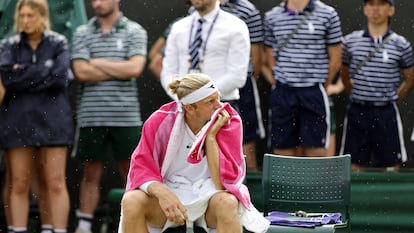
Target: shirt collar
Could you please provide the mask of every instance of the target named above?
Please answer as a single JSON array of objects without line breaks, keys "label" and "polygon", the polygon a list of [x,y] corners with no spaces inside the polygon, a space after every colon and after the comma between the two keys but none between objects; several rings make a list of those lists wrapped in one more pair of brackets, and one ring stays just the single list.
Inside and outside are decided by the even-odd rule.
[{"label": "shirt collar", "polygon": [[225,2],[233,3],[236,3],[240,0],[229,0]]},{"label": "shirt collar", "polygon": [[315,0],[310,0],[307,5],[303,10],[304,11],[298,12],[298,13],[288,8],[287,5],[288,0],[287,0],[282,3],[283,4],[284,12],[288,12],[290,14],[288,15],[304,14],[305,11],[312,12],[315,8],[316,5]]},{"label": "shirt collar", "polygon": [[[118,19],[114,26],[113,25],[112,31],[113,29],[117,30],[122,29],[126,27],[126,20],[123,16],[123,14],[121,11]],[[94,26],[95,30],[100,30],[100,23],[98,19],[99,18],[95,16],[92,20],[92,25]]]},{"label": "shirt collar", "polygon": [[221,2],[217,1],[217,3],[214,9],[210,12],[202,17],[201,17],[197,11],[196,15],[197,15],[196,19],[198,20],[199,18],[203,18],[204,20],[208,22],[212,22],[216,15],[219,11],[220,10],[219,3]]},{"label": "shirt collar", "polygon": [[[27,34],[23,31],[21,31],[20,34],[21,42],[28,43],[28,39]],[[41,41],[49,34],[49,30],[48,29],[44,29],[43,33],[42,31],[42,36]]]},{"label": "shirt collar", "polygon": [[[367,26],[364,30],[363,35],[363,37],[369,37],[373,43],[376,42],[374,38],[371,35],[368,29],[368,28]],[[380,41],[382,41],[392,34],[394,32],[389,28],[388,28],[386,33],[380,38],[379,37]]]},{"label": "shirt collar", "polygon": [[222,3],[220,1],[220,6],[227,6],[232,7],[240,1],[238,0],[228,0]]}]

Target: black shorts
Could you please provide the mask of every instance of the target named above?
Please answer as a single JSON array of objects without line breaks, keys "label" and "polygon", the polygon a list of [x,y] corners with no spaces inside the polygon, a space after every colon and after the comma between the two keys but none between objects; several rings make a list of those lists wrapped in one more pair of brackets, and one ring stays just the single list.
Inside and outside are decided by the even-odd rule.
[{"label": "black shorts", "polygon": [[355,103],[351,103],[348,109],[346,118],[344,124],[344,131],[340,154],[351,154],[352,163],[366,166],[387,167],[396,165],[406,161],[407,155],[404,144],[402,125],[398,108],[395,103],[384,106],[365,106]]},{"label": "black shorts", "polygon": [[306,147],[327,148],[329,142],[330,124],[330,114],[328,97],[325,90],[321,84],[309,87],[291,87],[278,83],[271,94],[271,133],[270,133],[272,149],[286,149],[293,148],[300,145]]},{"label": "black shorts", "polygon": [[76,153],[76,157],[83,161],[103,161],[108,160],[108,151],[111,147],[111,155],[116,161],[129,160],[132,153],[138,144],[141,134],[141,126],[137,126],[135,127],[86,127],[80,128]]},{"label": "black shorts", "polygon": [[243,125],[243,143],[252,142],[265,137],[265,130],[263,125],[261,112],[260,105],[260,98],[256,84],[256,81],[252,78],[248,77],[245,86],[239,90],[240,94],[240,98],[238,102],[239,110]]}]

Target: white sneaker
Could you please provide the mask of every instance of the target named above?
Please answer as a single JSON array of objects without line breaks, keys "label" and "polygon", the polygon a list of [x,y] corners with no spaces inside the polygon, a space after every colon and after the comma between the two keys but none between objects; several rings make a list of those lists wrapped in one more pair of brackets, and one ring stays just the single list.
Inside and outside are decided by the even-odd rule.
[{"label": "white sneaker", "polygon": [[92,233],[92,231],[90,230],[81,228],[78,226],[75,231],[75,233]]}]

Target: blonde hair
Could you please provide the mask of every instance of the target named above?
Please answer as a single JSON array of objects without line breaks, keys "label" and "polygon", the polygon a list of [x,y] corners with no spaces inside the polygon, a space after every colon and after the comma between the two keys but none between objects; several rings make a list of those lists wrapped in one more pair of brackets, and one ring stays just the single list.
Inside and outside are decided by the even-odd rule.
[{"label": "blonde hair", "polygon": [[38,11],[41,17],[43,25],[45,29],[50,29],[50,24],[49,13],[48,4],[46,0],[19,0],[19,1],[16,6],[14,17],[14,30],[16,33],[21,31],[21,29],[18,22],[19,22],[18,17],[19,19],[19,12],[23,6],[28,6]]},{"label": "blonde hair", "polygon": [[181,79],[180,80],[176,79],[169,83],[168,87],[172,93],[177,95],[178,99],[181,100],[181,99],[194,91],[199,89],[212,80],[211,79],[210,77],[204,74],[196,73],[189,73],[191,74],[187,74]]}]

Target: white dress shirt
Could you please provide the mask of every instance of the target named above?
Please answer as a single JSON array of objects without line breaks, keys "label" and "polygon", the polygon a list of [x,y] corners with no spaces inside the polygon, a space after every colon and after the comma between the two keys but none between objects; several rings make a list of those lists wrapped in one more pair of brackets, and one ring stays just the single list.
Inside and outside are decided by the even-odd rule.
[{"label": "white dress shirt", "polygon": [[[239,88],[244,87],[249,62],[250,52],[250,41],[248,29],[245,23],[237,17],[220,9],[218,4],[215,9],[204,16],[205,22],[203,23],[202,36],[203,41],[200,49],[201,57],[201,72],[210,76],[214,81],[220,91],[221,99],[229,101],[239,99]],[[194,40],[194,35],[198,24],[197,21],[200,17],[199,13],[196,11],[190,15],[174,23],[172,27],[166,43],[165,56],[163,63],[163,68],[161,74],[161,83],[163,87],[170,96],[174,98],[168,90],[168,84],[175,78],[180,78],[189,72],[189,49],[190,37]]]}]

